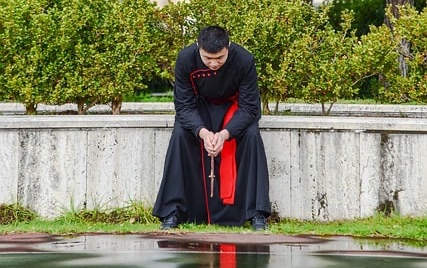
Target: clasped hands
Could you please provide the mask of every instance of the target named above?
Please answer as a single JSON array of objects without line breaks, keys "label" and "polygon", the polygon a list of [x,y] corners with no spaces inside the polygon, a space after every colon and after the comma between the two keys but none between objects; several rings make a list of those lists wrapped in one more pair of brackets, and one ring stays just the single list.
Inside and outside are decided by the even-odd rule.
[{"label": "clasped hands", "polygon": [[207,152],[208,152],[209,156],[213,156],[215,157],[220,153],[223,148],[224,142],[229,139],[230,135],[228,131],[229,130],[224,129],[219,132],[215,133],[206,129],[207,128],[202,128],[199,132],[199,136],[204,142],[204,147]]}]

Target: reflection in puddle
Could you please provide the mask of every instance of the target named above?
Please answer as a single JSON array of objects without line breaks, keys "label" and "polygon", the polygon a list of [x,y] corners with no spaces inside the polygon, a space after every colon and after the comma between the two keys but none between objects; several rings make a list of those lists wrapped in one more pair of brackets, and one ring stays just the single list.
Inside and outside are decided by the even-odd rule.
[{"label": "reflection in puddle", "polygon": [[197,265],[193,267],[219,267],[223,268],[234,267],[268,267],[270,256],[270,249],[269,245],[249,244],[220,244],[192,242],[166,241],[158,241],[158,245],[160,249],[172,249],[176,251],[181,251],[185,252],[189,251],[194,252],[202,252],[205,254],[199,254],[200,257],[195,260],[191,258],[192,253],[183,253],[179,255],[186,256],[186,260],[192,262],[186,264]]},{"label": "reflection in puddle", "polygon": [[[48,237],[36,240],[18,238],[10,239],[0,236],[0,267],[11,268],[25,267],[38,268],[96,268],[101,267],[105,268],[172,267],[178,268],[207,267],[232,268],[237,267],[334,268],[366,267],[373,268],[381,267],[394,268],[416,268],[427,267],[427,248],[414,248],[391,243],[386,246],[380,246],[370,243],[362,243],[349,238],[338,237],[328,238],[292,237],[283,236],[275,240],[267,235],[236,235],[231,240],[229,235],[211,235],[161,234],[148,236],[136,235],[89,235],[70,238],[58,237]],[[265,241],[274,241],[269,244]]]}]

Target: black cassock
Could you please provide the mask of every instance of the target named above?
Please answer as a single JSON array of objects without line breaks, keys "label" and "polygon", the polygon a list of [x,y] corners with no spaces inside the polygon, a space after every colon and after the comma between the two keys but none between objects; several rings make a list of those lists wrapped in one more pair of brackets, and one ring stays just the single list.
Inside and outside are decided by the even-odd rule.
[{"label": "black cassock", "polygon": [[[202,61],[196,43],[181,50],[176,61],[175,74],[174,99],[176,113],[174,127],[166,156],[163,177],[152,214],[162,219],[169,215],[172,211],[177,210],[182,222],[205,223],[232,226],[240,226],[250,219],[260,210],[267,218],[271,212],[269,196],[269,181],[267,164],[263,142],[258,127],[258,122],[261,116],[261,108],[254,57],[246,50],[237,44],[231,43],[227,60],[219,70],[210,70]],[[212,198],[210,181],[211,159],[203,147],[203,142],[198,136],[198,131],[205,126],[209,131],[217,132],[225,128],[229,131],[231,139],[235,138],[236,144],[235,154],[237,177],[233,204],[224,204],[220,196],[221,179],[219,173],[222,155],[215,156],[215,178]],[[233,104],[237,105],[237,109],[227,124],[223,127],[224,117]]]}]

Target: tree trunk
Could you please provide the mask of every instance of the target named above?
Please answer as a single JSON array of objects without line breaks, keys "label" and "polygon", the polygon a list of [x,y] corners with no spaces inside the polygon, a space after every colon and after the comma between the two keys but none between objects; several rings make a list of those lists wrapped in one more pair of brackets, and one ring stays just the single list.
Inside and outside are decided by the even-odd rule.
[{"label": "tree trunk", "polygon": [[78,115],[84,115],[85,113],[85,104],[83,100],[79,99],[76,101],[77,105],[77,109]]},{"label": "tree trunk", "polygon": [[112,114],[115,115],[119,115],[121,110],[122,104],[122,96],[116,96],[118,97],[114,97],[112,101]]},{"label": "tree trunk", "polygon": [[37,113],[37,104],[33,103],[29,103],[25,105],[26,111],[26,115],[36,115]]},{"label": "tree trunk", "polygon": [[393,15],[397,18],[399,17],[399,15],[397,6],[401,5],[410,4],[412,6],[414,6],[414,0],[386,0],[386,4],[392,6],[392,11]]},{"label": "tree trunk", "polygon": [[[405,56],[410,55],[410,44],[406,39],[402,39],[400,42],[400,47],[401,51],[399,54],[399,67],[401,74],[403,77],[407,77],[408,73],[408,65],[405,60]],[[414,6],[414,0],[386,0],[387,5],[391,6],[392,13],[395,18],[399,18],[400,16],[399,12],[398,7],[399,6],[407,4]],[[394,28],[390,20],[386,15],[384,19],[386,25],[393,31]]]}]

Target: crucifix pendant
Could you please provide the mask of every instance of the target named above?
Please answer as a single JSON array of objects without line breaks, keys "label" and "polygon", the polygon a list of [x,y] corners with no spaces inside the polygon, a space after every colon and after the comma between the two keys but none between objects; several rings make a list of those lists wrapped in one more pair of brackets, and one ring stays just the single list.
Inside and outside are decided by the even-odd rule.
[{"label": "crucifix pendant", "polygon": [[215,179],[214,170],[214,156],[211,156],[211,169],[209,177],[210,179],[210,185],[211,191],[210,195],[211,199],[213,197],[214,185],[214,177]]}]

